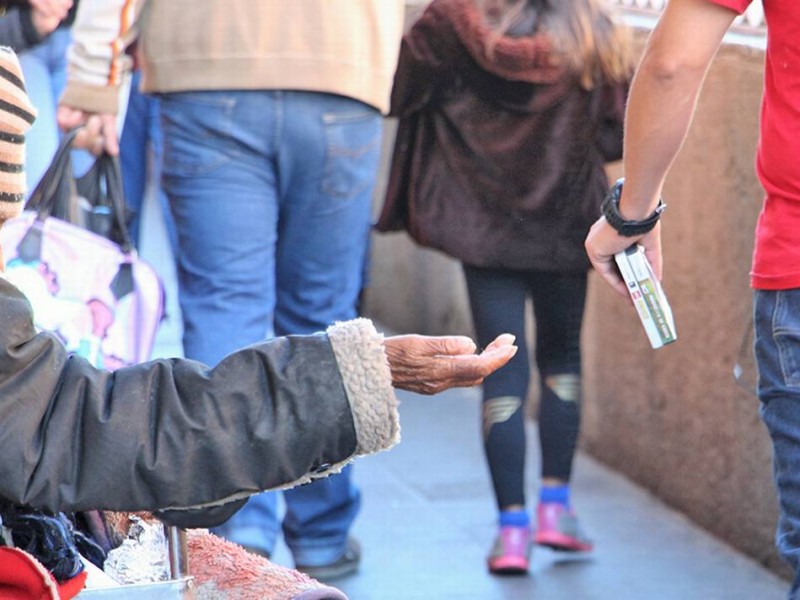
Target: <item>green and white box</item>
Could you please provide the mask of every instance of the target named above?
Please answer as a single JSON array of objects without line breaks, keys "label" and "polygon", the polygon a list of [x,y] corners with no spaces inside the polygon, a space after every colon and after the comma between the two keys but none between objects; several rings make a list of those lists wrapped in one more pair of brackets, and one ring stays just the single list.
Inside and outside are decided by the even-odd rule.
[{"label": "green and white box", "polygon": [[626,250],[616,254],[615,259],[651,345],[655,349],[675,341],[677,337],[672,311],[661,286],[653,271],[641,245],[633,245]]}]

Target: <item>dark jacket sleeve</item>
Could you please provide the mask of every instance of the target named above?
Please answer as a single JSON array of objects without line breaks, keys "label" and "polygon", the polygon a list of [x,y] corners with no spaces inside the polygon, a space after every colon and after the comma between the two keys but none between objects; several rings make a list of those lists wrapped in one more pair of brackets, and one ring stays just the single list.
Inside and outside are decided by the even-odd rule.
[{"label": "dark jacket sleeve", "polygon": [[622,159],[624,134],[623,128],[628,89],[628,84],[614,84],[608,83],[601,90],[602,97],[601,104],[600,127],[598,137],[598,147],[605,161],[610,162]]},{"label": "dark jacket sleeve", "polygon": [[452,61],[450,57],[453,33],[448,21],[442,14],[438,2],[432,2],[403,37],[393,84],[389,116],[403,117],[419,110],[431,101],[437,90],[437,85],[443,81],[445,72],[452,70]]},{"label": "dark jacket sleeve", "polygon": [[26,7],[12,7],[7,10],[4,16],[0,17],[0,45],[10,47],[17,52],[20,52],[28,49],[43,41],[44,37],[38,33],[32,23],[30,9]]},{"label": "dark jacket sleeve", "polygon": [[332,327],[326,334],[278,338],[231,354],[213,369],[186,359],[159,360],[110,372],[97,370],[81,358],[69,356],[55,336],[35,333],[29,303],[15,287],[0,279],[0,495],[17,503],[64,511],[99,509],[130,511],[169,509],[172,513],[219,507],[262,490],[296,485],[341,469],[354,456],[386,449],[398,440],[396,404],[381,338],[364,318]]}]

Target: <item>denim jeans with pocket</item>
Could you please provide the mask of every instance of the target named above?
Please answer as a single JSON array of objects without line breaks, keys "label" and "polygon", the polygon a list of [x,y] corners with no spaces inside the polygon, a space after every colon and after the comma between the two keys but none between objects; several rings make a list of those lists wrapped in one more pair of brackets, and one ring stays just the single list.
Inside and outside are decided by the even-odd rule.
[{"label": "denim jeans with pocket", "polygon": [[[284,91],[204,91],[160,95],[164,154],[162,186],[169,199],[177,231],[179,294],[184,323],[184,349],[186,356],[213,365],[231,351],[276,335],[319,332],[334,321],[354,318],[363,279],[371,217],[371,201],[380,157],[382,118],[378,111],[353,99],[321,93]],[[342,473],[284,492],[286,515],[279,524],[275,493],[258,495],[216,532],[236,542],[271,552],[280,529],[298,564],[317,565],[335,561],[344,550],[348,531],[359,508],[360,496],[348,468]]]},{"label": "denim jeans with pocket", "polygon": [[755,350],[759,373],[758,394],[761,401],[761,415],[772,439],[774,450],[773,467],[780,508],[780,515],[776,540],[778,550],[794,571],[795,575],[790,598],[800,598],[800,289],[774,291],[756,290],[754,296]]}]

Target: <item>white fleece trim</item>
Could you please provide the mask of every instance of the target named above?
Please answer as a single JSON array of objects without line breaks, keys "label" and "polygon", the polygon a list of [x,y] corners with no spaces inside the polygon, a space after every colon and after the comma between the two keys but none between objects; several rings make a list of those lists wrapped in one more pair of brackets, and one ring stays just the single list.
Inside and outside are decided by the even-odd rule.
[{"label": "white fleece trim", "polygon": [[326,332],[331,343],[343,380],[346,392],[351,408],[358,440],[357,455],[371,454],[388,449],[400,441],[399,403],[394,391],[389,364],[383,345],[383,335],[378,333],[369,319],[360,318],[348,321],[336,323],[328,328]]}]

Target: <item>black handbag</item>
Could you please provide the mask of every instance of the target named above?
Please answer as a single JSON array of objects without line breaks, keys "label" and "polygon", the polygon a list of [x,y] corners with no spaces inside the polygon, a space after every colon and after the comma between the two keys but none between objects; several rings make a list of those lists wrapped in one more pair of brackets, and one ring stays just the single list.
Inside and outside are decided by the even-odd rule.
[{"label": "black handbag", "polygon": [[74,129],[64,135],[50,165],[29,197],[25,209],[38,212],[40,220],[51,217],[85,228],[118,244],[124,252],[130,252],[133,248],[127,226],[130,216],[126,208],[123,192],[121,170],[118,158],[105,153],[99,156],[85,174],[77,178],[73,176],[71,153],[74,141],[79,129]]}]

